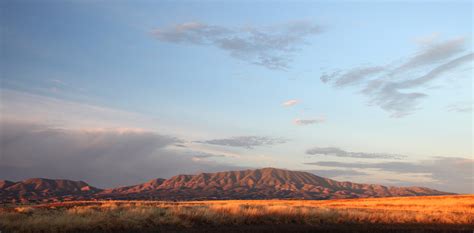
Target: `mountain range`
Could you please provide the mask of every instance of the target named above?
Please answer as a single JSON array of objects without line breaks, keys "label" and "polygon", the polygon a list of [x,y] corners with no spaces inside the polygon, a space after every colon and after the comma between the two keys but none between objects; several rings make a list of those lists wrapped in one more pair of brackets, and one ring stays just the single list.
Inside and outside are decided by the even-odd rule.
[{"label": "mountain range", "polygon": [[16,182],[4,180],[0,180],[0,202],[58,201],[69,200],[88,200],[105,199],[128,200],[201,200],[224,199],[330,199],[376,197],[413,196],[434,195],[443,195],[454,194],[422,187],[398,187],[335,181],[306,172],[271,168],[263,168],[252,170],[231,171],[212,173],[202,173],[194,175],[179,175],[166,179],[154,179],[142,184],[108,189],[102,189],[91,186],[82,181],[58,180],[39,178],[34,178]]}]

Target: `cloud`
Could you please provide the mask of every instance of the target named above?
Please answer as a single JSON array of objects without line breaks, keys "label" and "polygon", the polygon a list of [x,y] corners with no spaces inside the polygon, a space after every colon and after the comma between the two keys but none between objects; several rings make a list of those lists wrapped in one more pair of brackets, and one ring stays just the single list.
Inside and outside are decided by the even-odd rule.
[{"label": "cloud", "polygon": [[289,100],[288,100],[282,103],[282,106],[287,107],[293,106],[299,103],[299,100],[293,99]]},{"label": "cloud", "polygon": [[444,61],[449,58],[464,51],[465,42],[465,38],[457,38],[445,41],[435,44],[428,42],[426,47],[422,47],[424,48],[408,60],[390,72],[392,74],[408,71],[416,68]]},{"label": "cloud", "polygon": [[201,152],[194,152],[192,156],[194,157],[192,158],[199,158],[201,159],[205,158],[220,157],[226,157],[225,155],[217,154],[213,154]]},{"label": "cloud", "polygon": [[306,154],[313,155],[324,155],[328,156],[345,157],[355,158],[382,159],[400,159],[405,157],[407,156],[402,155],[383,153],[377,153],[355,152],[351,152],[343,150],[339,148],[333,147],[315,147],[306,151]]},{"label": "cloud", "polygon": [[323,83],[332,83],[334,87],[340,88],[351,86],[356,87],[361,85],[360,93],[366,96],[369,100],[369,104],[377,106],[390,113],[391,117],[403,117],[409,115],[418,110],[420,101],[429,96],[421,89],[427,89],[431,83],[439,79],[445,75],[463,65],[473,61],[474,56],[473,52],[465,53],[465,39],[461,38],[456,38],[451,40],[435,43],[434,41],[425,43],[419,52],[407,59],[399,65],[394,67],[382,65],[378,66],[358,67],[345,71],[338,70],[331,72],[322,74],[320,78]]},{"label": "cloud", "polygon": [[321,123],[325,122],[325,120],[324,118],[310,119],[300,119],[298,118],[294,120],[294,123],[297,125],[303,126],[308,125]]},{"label": "cloud", "polygon": [[268,146],[286,143],[288,140],[280,138],[265,137],[257,136],[239,136],[241,137],[236,137],[220,139],[216,139],[201,141],[196,141],[197,143],[201,143],[221,146],[240,147],[248,149],[253,149],[254,147],[263,146]]},{"label": "cloud", "polygon": [[180,24],[165,28],[156,29],[152,32],[155,38],[161,41],[175,43],[212,46],[228,52],[234,58],[253,64],[263,66],[269,69],[282,70],[288,69],[293,54],[302,46],[306,44],[306,38],[321,33],[321,26],[305,21],[295,21],[283,24],[267,27],[255,27],[249,26],[241,28],[233,28],[206,24],[198,22],[189,22]]},{"label": "cloud", "polygon": [[323,73],[320,78],[320,80],[324,83],[329,83],[329,82],[334,80],[334,79],[338,78],[341,72],[340,70],[338,70],[328,73]]},{"label": "cloud", "polygon": [[65,127],[69,127],[77,129],[84,128],[119,128],[126,124],[130,128],[141,128],[146,125],[157,125],[156,122],[143,115],[105,107],[70,101],[33,94],[5,89],[0,89],[0,97],[2,100],[0,107],[0,111],[2,114],[2,119],[12,119],[17,120],[43,122],[48,123],[53,121],[56,126]]},{"label": "cloud", "polygon": [[342,75],[336,80],[335,85],[339,87],[351,85],[355,83],[357,83],[370,76],[376,74],[383,72],[386,68],[382,66],[373,66],[371,67],[366,67],[356,68],[351,70],[347,72]]},{"label": "cloud", "polygon": [[306,170],[306,172],[309,172],[315,174],[315,175],[329,178],[342,177],[343,177],[364,176],[369,174],[366,173],[351,169],[334,169],[330,170]]},{"label": "cloud", "polygon": [[447,62],[436,67],[424,75],[420,77],[406,80],[398,82],[389,83],[387,84],[389,88],[400,89],[406,89],[418,87],[431,81],[435,79],[449,71],[465,63],[473,61],[474,57],[474,53],[468,53],[468,54],[461,56]]},{"label": "cloud", "polygon": [[458,103],[452,104],[446,107],[447,110],[451,112],[467,113],[471,113],[473,109],[473,102],[469,103],[465,102],[467,103]]},{"label": "cloud", "polygon": [[235,155],[225,152],[221,153],[204,149],[197,148],[193,148],[193,146],[189,145],[190,147],[182,145],[183,144],[176,144],[172,146],[176,147],[174,149],[175,151],[179,151],[181,154],[186,155],[192,158],[193,161],[199,161],[211,158],[217,158],[236,157]]},{"label": "cloud", "polygon": [[195,161],[201,161],[210,158],[220,158],[227,157],[226,155],[220,154],[215,154],[204,152],[194,151],[190,153],[192,156],[192,160]]},{"label": "cloud", "polygon": [[81,102],[67,100],[0,88],[0,96],[1,102],[0,107],[1,119],[6,120],[30,121],[48,124],[53,124],[58,127],[70,129],[106,129],[111,128],[115,129],[124,128],[145,129],[156,132],[175,135],[178,137],[193,140],[204,137],[208,137],[213,132],[200,130],[193,124],[189,122],[177,122],[173,120],[129,111]]},{"label": "cloud", "polygon": [[421,92],[402,92],[412,90],[410,89],[426,86],[430,82],[440,77],[444,74],[456,68],[461,65],[472,61],[474,57],[472,52],[449,61],[436,67],[425,74],[417,78],[393,82],[384,80],[381,82],[377,80],[367,86],[362,92],[369,96],[371,103],[378,105],[383,109],[392,113],[392,117],[402,117],[410,114],[417,109],[418,101],[428,95]]},{"label": "cloud", "polygon": [[[0,175],[3,179],[18,180],[33,177],[60,178],[78,180],[83,180],[93,185],[101,187],[110,187],[135,184],[157,177],[166,178],[181,173],[187,173],[203,171],[211,172],[240,168],[211,161],[197,161],[187,154],[172,150],[169,146],[182,141],[172,136],[164,135],[151,132],[110,128],[106,130],[95,130],[63,129],[52,125],[18,121],[0,121]],[[203,156],[203,154],[195,154],[195,156]]]},{"label": "cloud", "polygon": [[414,38],[414,41],[420,45],[424,46],[426,45],[430,45],[434,42],[439,39],[440,35],[440,33],[435,32],[430,34],[421,36]]},{"label": "cloud", "polygon": [[428,174],[434,179],[434,183],[429,185],[437,189],[465,193],[474,193],[474,160],[470,158],[454,157],[435,157],[430,160],[424,160],[416,162],[387,162],[371,163],[345,162],[325,161],[306,163],[308,165],[315,165],[325,167],[351,169],[376,169],[382,171],[398,173]]}]

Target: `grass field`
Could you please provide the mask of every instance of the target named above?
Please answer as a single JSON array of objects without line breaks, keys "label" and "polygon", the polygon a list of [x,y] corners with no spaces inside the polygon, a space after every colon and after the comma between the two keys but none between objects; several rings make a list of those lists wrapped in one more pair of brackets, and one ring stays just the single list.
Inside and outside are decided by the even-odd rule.
[{"label": "grass field", "polygon": [[140,201],[100,201],[66,202],[27,206],[12,206],[0,208],[0,229],[2,233],[19,232],[471,232],[474,228],[474,195],[452,196],[381,198],[313,201],[307,200],[243,200],[221,201],[177,202]]}]

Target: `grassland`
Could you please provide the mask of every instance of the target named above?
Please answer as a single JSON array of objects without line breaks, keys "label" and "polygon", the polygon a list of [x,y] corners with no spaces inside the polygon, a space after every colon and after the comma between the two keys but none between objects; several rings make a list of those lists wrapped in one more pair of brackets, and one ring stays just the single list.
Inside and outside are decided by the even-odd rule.
[{"label": "grassland", "polygon": [[410,197],[394,198],[380,198],[314,201],[306,200],[243,200],[221,201],[177,202],[142,201],[100,201],[66,202],[26,206],[9,206],[0,208],[0,229],[2,233],[53,232],[292,232],[470,232],[474,230],[474,195],[457,196]]}]

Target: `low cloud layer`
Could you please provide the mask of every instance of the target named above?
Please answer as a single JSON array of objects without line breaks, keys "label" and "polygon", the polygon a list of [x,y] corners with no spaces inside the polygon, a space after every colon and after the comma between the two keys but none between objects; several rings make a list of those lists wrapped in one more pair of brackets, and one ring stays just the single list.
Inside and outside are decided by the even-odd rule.
[{"label": "low cloud layer", "polygon": [[253,149],[254,147],[263,146],[268,146],[286,143],[288,140],[281,138],[266,137],[258,136],[242,136],[238,137],[226,138],[220,139],[216,139],[201,141],[197,141],[197,143],[201,143],[221,146],[240,147],[248,149]]},{"label": "low cloud layer", "polygon": [[367,97],[370,105],[375,105],[390,113],[391,117],[403,117],[408,115],[419,109],[419,105],[422,99],[428,96],[427,91],[428,87],[434,82],[447,75],[451,72],[464,65],[471,63],[474,59],[474,53],[467,51],[466,46],[465,39],[461,38],[457,38],[440,42],[432,40],[424,40],[419,51],[404,61],[397,65],[382,65],[358,67],[346,70],[337,70],[325,73],[320,78],[322,82],[332,84],[335,88],[340,88],[354,86],[358,86],[361,93]]},{"label": "low cloud layer", "polygon": [[306,151],[306,154],[313,155],[321,155],[330,156],[343,157],[371,159],[400,159],[405,157],[407,156],[402,155],[383,153],[378,153],[356,152],[352,152],[343,150],[339,148],[333,147],[315,147]]},{"label": "low cloud layer", "polygon": [[73,130],[59,129],[52,126],[33,123],[17,122],[8,122],[2,121],[0,125],[0,175],[1,179],[20,180],[33,177],[60,178],[78,180],[82,180],[99,187],[109,187],[136,184],[157,177],[166,178],[181,173],[194,173],[200,171],[210,172],[236,169],[237,167],[220,164],[207,160],[197,160],[192,158],[205,156],[197,152],[192,155],[169,149],[170,145],[181,141],[171,136],[136,130],[118,129],[101,129]]},{"label": "low cloud layer", "polygon": [[321,27],[310,22],[304,21],[297,21],[268,27],[255,27],[249,26],[238,28],[210,25],[198,22],[188,22],[168,27],[155,29],[152,33],[156,39],[166,42],[198,45],[215,47],[227,52],[234,58],[253,64],[262,66],[269,69],[284,70],[288,69],[293,54],[302,46],[307,44],[306,39],[311,36],[321,33]]},{"label": "low cloud layer", "polygon": [[374,169],[387,172],[399,173],[428,174],[436,181],[428,186],[442,190],[465,193],[474,193],[474,159],[455,157],[435,157],[431,160],[426,160],[415,162],[387,162],[371,163],[349,162],[322,161],[318,162],[306,163],[308,165],[315,165],[323,167],[343,169]]}]

